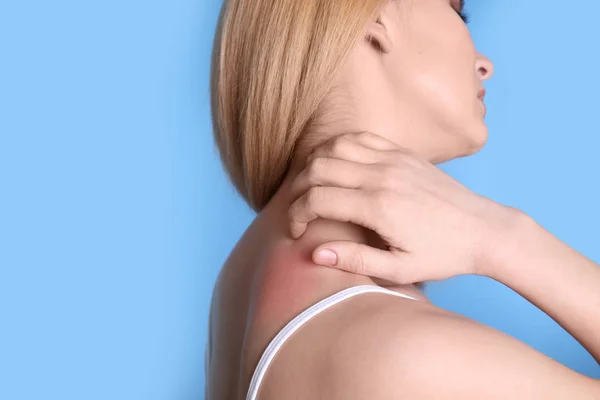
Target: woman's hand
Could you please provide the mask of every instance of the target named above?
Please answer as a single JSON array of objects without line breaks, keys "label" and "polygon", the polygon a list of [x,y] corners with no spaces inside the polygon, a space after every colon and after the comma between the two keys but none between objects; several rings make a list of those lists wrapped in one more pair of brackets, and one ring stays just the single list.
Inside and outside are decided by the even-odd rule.
[{"label": "woman's hand", "polygon": [[506,234],[518,210],[498,204],[487,198],[476,194],[428,161],[376,134],[363,132],[343,135],[315,149],[307,161],[306,168],[297,176],[292,185],[295,201],[289,209],[291,236],[297,238],[303,234],[309,222],[317,218],[351,222],[375,231],[387,245],[387,251],[348,241],[329,242],[318,246],[313,253],[314,263],[403,284],[440,280],[463,274],[480,274],[480,264],[485,263],[494,246],[498,246],[499,238]]}]

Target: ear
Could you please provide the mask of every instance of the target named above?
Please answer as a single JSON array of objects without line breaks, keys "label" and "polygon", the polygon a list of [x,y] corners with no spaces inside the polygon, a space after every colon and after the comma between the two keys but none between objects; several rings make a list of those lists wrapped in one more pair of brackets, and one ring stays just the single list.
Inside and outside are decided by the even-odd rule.
[{"label": "ear", "polygon": [[366,39],[379,48],[382,52],[387,53],[391,52],[393,46],[393,42],[391,36],[387,16],[381,13],[375,22],[370,22],[367,27],[366,34]]}]

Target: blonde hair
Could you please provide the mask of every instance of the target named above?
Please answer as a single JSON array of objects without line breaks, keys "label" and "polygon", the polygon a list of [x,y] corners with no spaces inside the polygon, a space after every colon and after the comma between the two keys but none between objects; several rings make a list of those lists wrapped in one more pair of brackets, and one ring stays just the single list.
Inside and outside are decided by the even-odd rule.
[{"label": "blonde hair", "polygon": [[211,70],[211,103],[215,142],[219,150],[222,163],[233,185],[254,211],[259,212],[269,201],[279,187],[289,166],[293,152],[302,134],[315,119],[320,105],[330,90],[334,77],[347,58],[355,43],[361,39],[368,22],[375,19],[385,0],[224,0],[214,43]]}]

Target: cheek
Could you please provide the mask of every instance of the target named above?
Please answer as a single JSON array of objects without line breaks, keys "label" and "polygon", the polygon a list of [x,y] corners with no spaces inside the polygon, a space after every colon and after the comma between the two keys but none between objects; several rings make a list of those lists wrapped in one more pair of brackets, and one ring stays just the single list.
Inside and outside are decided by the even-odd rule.
[{"label": "cheek", "polygon": [[[414,84],[421,87],[414,88],[422,92],[423,97],[437,104],[441,110],[448,109],[449,112],[463,114],[465,110],[471,112],[473,105],[473,99],[477,97],[477,77],[475,65],[476,59],[476,52],[468,31],[464,25],[459,26],[454,24],[443,24],[445,28],[429,28],[422,36],[428,39],[412,48],[411,57],[414,61],[408,76],[414,75]],[[445,35],[439,34],[441,30],[448,33]]]},{"label": "cheek", "polygon": [[433,115],[445,120],[457,118],[463,118],[466,113],[471,111],[473,107],[473,97],[470,93],[473,85],[470,79],[466,79],[465,74],[454,68],[450,65],[438,63],[430,63],[415,72],[410,93],[411,100],[420,106],[423,110],[433,114]]},{"label": "cheek", "polygon": [[432,61],[429,65],[423,65],[420,70],[415,73],[415,78],[411,86],[412,102],[408,105],[412,114],[426,116],[423,123],[427,124],[424,129],[439,132],[436,141],[454,155],[469,155],[477,151],[486,140],[482,116],[482,110],[476,110],[478,100],[472,74],[470,77],[465,71],[465,66],[458,63],[444,63]]},{"label": "cheek", "polygon": [[452,59],[448,53],[448,57],[442,57],[441,53],[439,58],[433,59],[421,70],[419,81],[422,86],[423,94],[431,103],[432,107],[436,109],[444,116],[448,119],[458,118],[463,119],[468,115],[472,115],[474,106],[477,100],[477,92],[478,88],[475,81],[475,61],[469,62],[469,57],[461,58],[455,57]]}]

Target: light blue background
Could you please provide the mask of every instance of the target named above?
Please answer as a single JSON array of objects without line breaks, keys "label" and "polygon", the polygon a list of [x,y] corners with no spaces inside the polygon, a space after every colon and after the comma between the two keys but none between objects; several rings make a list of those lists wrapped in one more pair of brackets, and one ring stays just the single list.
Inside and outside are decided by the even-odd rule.
[{"label": "light blue background", "polygon": [[[208,90],[209,56],[220,0],[37,1],[0,1],[0,399],[171,400],[203,399],[203,359],[209,298],[217,270],[253,217],[224,178],[212,140]],[[490,139],[485,149],[477,155],[441,166],[478,193],[523,209],[556,235],[595,261],[600,261],[599,232],[600,223],[597,156],[600,145],[598,122],[598,48],[600,3],[594,0],[561,1],[473,1],[468,7],[473,35],[479,49],[495,61],[497,75],[486,85]],[[474,318],[513,335],[581,373],[600,378],[599,368],[583,348],[551,319],[507,287],[485,278],[459,277],[429,286],[428,294],[436,304]]]}]

